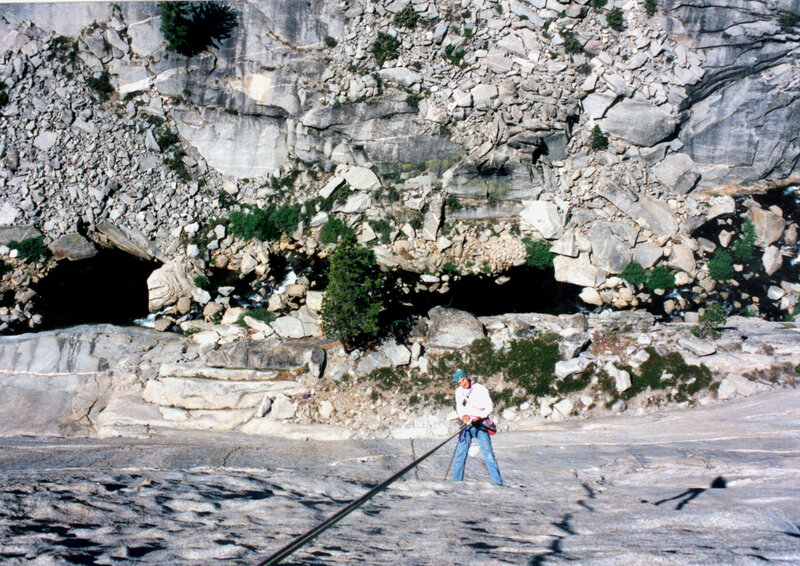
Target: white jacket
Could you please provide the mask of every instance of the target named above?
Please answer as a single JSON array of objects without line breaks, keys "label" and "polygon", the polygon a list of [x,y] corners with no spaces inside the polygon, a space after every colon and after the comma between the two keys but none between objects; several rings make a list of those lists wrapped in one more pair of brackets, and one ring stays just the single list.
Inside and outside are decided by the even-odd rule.
[{"label": "white jacket", "polygon": [[488,389],[484,386],[478,383],[473,383],[469,389],[465,389],[460,386],[456,389],[455,394],[457,413],[460,418],[466,415],[472,418],[485,418],[489,416],[493,410],[493,406]]}]

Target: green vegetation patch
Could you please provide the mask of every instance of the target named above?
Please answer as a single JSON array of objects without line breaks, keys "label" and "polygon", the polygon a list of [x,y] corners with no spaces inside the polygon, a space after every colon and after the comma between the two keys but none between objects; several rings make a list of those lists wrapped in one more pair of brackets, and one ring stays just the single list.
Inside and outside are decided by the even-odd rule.
[{"label": "green vegetation patch", "polygon": [[718,338],[721,334],[717,328],[725,325],[727,321],[727,314],[724,308],[721,304],[715,302],[710,304],[702,315],[700,315],[698,324],[694,325],[691,331],[694,336],[701,338],[705,338],[710,337],[714,339]]},{"label": "green vegetation patch", "polygon": [[553,261],[554,255],[550,250],[552,246],[548,243],[540,240],[534,241],[530,238],[526,237],[521,240],[526,245],[526,263],[528,266],[543,270],[553,267]]},{"label": "green vegetation patch", "polygon": [[236,324],[244,328],[249,328],[248,324],[244,321],[245,317],[249,317],[263,322],[269,324],[276,319],[276,314],[264,308],[256,308],[243,311],[238,318]]},{"label": "green vegetation patch", "polygon": [[657,0],[645,0],[644,4],[645,10],[648,16],[652,16],[656,13],[657,9]]},{"label": "green vegetation patch", "polygon": [[605,150],[608,146],[608,139],[603,133],[599,126],[595,125],[591,131],[589,138],[589,143],[591,148],[595,150]]},{"label": "green vegetation patch", "polygon": [[378,32],[376,40],[373,43],[371,47],[371,51],[379,66],[382,66],[386,61],[395,59],[398,55],[398,50],[400,46],[400,41],[396,38],[383,32]]},{"label": "green vegetation patch", "polygon": [[47,247],[44,243],[43,237],[36,237],[34,238],[28,238],[21,241],[12,240],[8,242],[7,247],[13,250],[18,250],[20,257],[27,261],[36,262],[45,258],[49,255],[49,251]]},{"label": "green vegetation patch", "polygon": [[614,7],[606,13],[606,19],[609,26],[616,31],[622,31],[624,27],[623,15],[621,9],[617,7]]},{"label": "green vegetation patch", "polygon": [[110,76],[109,72],[104,70],[96,77],[89,77],[87,80],[87,85],[96,92],[102,101],[107,101],[114,89],[110,82]]},{"label": "green vegetation patch", "polygon": [[418,21],[418,16],[410,2],[403,9],[396,13],[393,19],[396,26],[414,29]]},{"label": "green vegetation patch", "polygon": [[654,290],[658,289],[667,290],[671,289],[675,287],[675,277],[673,272],[665,267],[661,266],[655,266],[650,272],[646,285],[648,289]]},{"label": "green vegetation patch", "polygon": [[648,279],[648,272],[637,262],[630,262],[623,270],[620,277],[635,287],[638,287],[645,284]]},{"label": "green vegetation patch", "polygon": [[742,226],[742,232],[737,240],[732,244],[731,249],[732,256],[737,260],[743,262],[748,262],[753,259],[755,246],[756,236],[754,224],[750,220],[746,220]]},{"label": "green vegetation patch", "polygon": [[718,248],[715,252],[711,260],[708,261],[709,276],[716,281],[727,281],[733,278],[735,274],[735,271],[732,262],[732,258],[730,253],[724,249]]},{"label": "green vegetation patch", "polygon": [[219,46],[221,42],[229,37],[237,24],[237,14],[230,6],[216,2],[158,2],[161,9],[161,24],[160,29],[166,40],[168,49],[189,57],[193,56],[213,46]]},{"label": "green vegetation patch", "polygon": [[330,256],[330,264],[328,272],[328,285],[321,309],[322,329],[326,336],[341,341],[347,345],[351,344],[363,337],[378,330],[378,317],[383,308],[382,294],[383,288],[383,278],[377,266],[374,253],[369,249],[359,245],[352,236],[345,236]]},{"label": "green vegetation patch", "polygon": [[296,230],[300,215],[300,205],[290,205],[286,204],[279,206],[270,203],[266,208],[248,207],[241,211],[234,211],[230,213],[229,220],[230,231],[235,236],[245,239],[255,238],[264,241],[275,241],[283,234],[290,234]]},{"label": "green vegetation patch", "polygon": [[654,391],[667,389],[676,391],[668,393],[669,400],[681,401],[685,400],[691,395],[709,387],[712,379],[711,371],[704,365],[696,366],[687,364],[679,353],[675,352],[662,356],[652,346],[646,349],[649,355],[648,360],[641,364],[639,375],[628,366],[624,368],[631,376],[631,387],[622,394],[622,398],[629,399],[649,388]]},{"label": "green vegetation patch", "polygon": [[331,217],[322,227],[320,231],[320,239],[323,243],[330,244],[336,243],[342,238],[349,236],[354,237],[353,231],[340,219],[336,217]]}]

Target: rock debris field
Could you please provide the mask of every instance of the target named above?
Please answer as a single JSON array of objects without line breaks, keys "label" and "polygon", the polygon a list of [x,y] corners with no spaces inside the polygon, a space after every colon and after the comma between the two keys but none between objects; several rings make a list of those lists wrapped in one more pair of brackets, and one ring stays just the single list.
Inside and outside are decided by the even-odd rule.
[{"label": "rock debris field", "polygon": [[[799,564],[800,556],[800,391],[787,388],[724,404],[697,409],[556,424],[495,436],[495,446],[506,486],[491,486],[479,456],[469,459],[465,483],[441,481],[455,445],[449,444],[383,493],[286,560],[286,564],[651,564]],[[185,433],[146,440],[3,439],[0,443],[0,561],[4,564],[254,564],[326,518],[436,444],[437,439],[410,441],[382,440],[320,442]]]}]

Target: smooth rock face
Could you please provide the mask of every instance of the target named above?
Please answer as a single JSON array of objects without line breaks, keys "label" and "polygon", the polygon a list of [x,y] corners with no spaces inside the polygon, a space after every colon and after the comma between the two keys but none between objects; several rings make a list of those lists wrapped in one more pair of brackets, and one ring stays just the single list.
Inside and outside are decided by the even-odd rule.
[{"label": "smooth rock face", "polygon": [[58,260],[63,259],[68,259],[72,261],[90,258],[97,254],[96,248],[80,234],[74,233],[63,237],[55,241],[48,245],[54,259]]},{"label": "smooth rock face", "polygon": [[[792,455],[798,451],[798,392],[788,389],[722,405],[617,418],[612,421],[540,425],[523,432],[500,432],[492,441],[506,488],[492,489],[479,455],[469,459],[462,485],[442,479],[453,449],[450,443],[363,507],[370,520],[345,520],[291,556],[296,563],[318,562],[322,551],[328,564],[429,564],[528,563],[540,557],[553,562],[552,542],[577,563],[675,564],[676,547],[700,565],[745,564],[754,546],[767,561],[799,562],[796,495],[800,487]],[[324,442],[307,438],[309,429],[262,418],[243,426],[258,439],[233,433],[183,433],[167,441],[114,440],[72,442],[17,439],[3,441],[0,473],[0,536],[14,552],[45,557],[60,552],[76,538],[57,532],[38,532],[41,523],[60,524],[80,511],[82,524],[103,525],[77,531],[84,542],[69,549],[70,555],[83,562],[114,562],[122,549],[149,549],[138,561],[150,564],[181,564],[187,562],[253,564],[320,522],[319,507],[329,516],[439,441],[389,440]],[[495,517],[469,536],[479,547],[440,533],[462,530],[464,515]],[[330,440],[347,438],[349,430],[318,424]],[[187,516],[192,520],[191,539],[169,533],[184,533]],[[552,528],[569,517],[569,533]],[[230,545],[214,542],[222,528]],[[714,454],[700,463],[686,455]],[[433,512],[441,529],[427,529]],[[382,545],[375,545],[375,528],[382,528]]]}]

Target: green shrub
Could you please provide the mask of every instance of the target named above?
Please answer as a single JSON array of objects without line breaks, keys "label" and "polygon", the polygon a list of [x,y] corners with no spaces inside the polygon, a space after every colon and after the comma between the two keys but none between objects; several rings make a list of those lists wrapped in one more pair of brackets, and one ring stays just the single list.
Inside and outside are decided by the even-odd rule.
[{"label": "green shrub", "polygon": [[608,0],[592,0],[591,4],[594,9],[594,10],[599,11],[606,5],[607,1]]},{"label": "green shrub", "polygon": [[168,49],[189,57],[216,45],[230,36],[237,23],[237,16],[235,11],[227,5],[215,2],[184,2],[158,2],[161,9],[161,24],[160,29],[166,40]]},{"label": "green shrub", "polygon": [[710,386],[712,374],[708,368],[702,365],[698,366],[688,365],[679,353],[675,352],[662,356],[651,346],[646,349],[650,357],[640,365],[640,374],[636,374],[630,367],[625,367],[631,376],[631,387],[623,393],[622,397],[629,399],[649,387],[652,391],[675,388],[677,392],[674,396],[670,393],[669,397],[679,401],[684,400],[690,395]]},{"label": "green shrub", "polygon": [[783,25],[789,26],[793,26],[800,22],[800,14],[792,12],[783,12],[779,18],[779,22]]},{"label": "green shrub", "polygon": [[249,328],[249,326],[244,320],[247,316],[263,322],[269,324],[277,318],[276,314],[264,308],[257,308],[255,309],[249,309],[242,312],[238,318],[236,324],[244,328]]},{"label": "green shrub", "polygon": [[648,279],[648,272],[637,262],[630,262],[623,270],[620,277],[635,287],[638,287],[646,283]]},{"label": "green shrub", "polygon": [[412,29],[417,25],[418,17],[411,4],[409,3],[401,10],[395,14],[394,19],[395,25],[407,28]]},{"label": "green shrub", "polygon": [[446,274],[455,275],[459,275],[461,272],[460,268],[455,264],[451,262],[443,264],[441,271]]},{"label": "green shrub", "polygon": [[608,140],[598,125],[595,125],[591,131],[589,138],[589,143],[591,148],[595,150],[602,150],[608,148]]},{"label": "green shrub", "polygon": [[114,89],[110,82],[110,76],[109,72],[104,70],[96,77],[90,77],[86,80],[89,87],[97,92],[100,99],[104,101],[107,100]]},{"label": "green shrub", "polygon": [[337,43],[336,39],[330,36],[325,36],[324,41],[325,45],[329,48],[333,48],[337,46],[338,43]]},{"label": "green shrub", "polygon": [[371,47],[371,51],[379,66],[382,66],[386,61],[395,59],[398,55],[398,50],[400,46],[400,41],[396,38],[383,32],[378,32],[376,40],[373,43]]},{"label": "green shrub", "polygon": [[459,67],[463,67],[463,59],[466,55],[466,51],[462,50],[455,51],[455,46],[451,44],[446,47],[445,48],[443,56],[445,59],[455,66]]},{"label": "green shrub", "polygon": [[347,236],[354,236],[353,232],[343,221],[336,217],[331,217],[321,229],[320,232],[320,239],[323,243],[330,244],[338,242],[340,238]]},{"label": "green shrub", "polygon": [[322,329],[327,337],[339,340],[347,345],[370,333],[378,331],[378,317],[383,308],[382,294],[383,280],[376,264],[374,253],[370,250],[357,244],[352,236],[344,237],[331,255],[328,273],[328,283],[321,311]]},{"label": "green shrub", "polygon": [[187,155],[185,151],[179,148],[173,152],[170,156],[165,158],[164,162],[168,169],[169,169],[176,173],[180,180],[187,182],[191,179],[183,161],[183,157]]},{"label": "green shrub", "polygon": [[369,223],[374,232],[378,235],[382,243],[388,243],[390,239],[391,232],[393,231],[391,224],[384,219],[379,219],[375,220],[371,220]]},{"label": "green shrub", "polygon": [[754,256],[754,252],[756,237],[754,224],[750,220],[746,220],[742,227],[742,233],[738,239],[732,244],[731,251],[734,258],[739,261],[743,262],[747,262],[752,260]]},{"label": "green shrub", "polygon": [[21,241],[17,241],[13,240],[8,242],[7,247],[10,249],[16,249],[19,253],[19,257],[28,261],[36,262],[47,257],[49,255],[49,251],[47,247],[44,243],[43,237],[28,238]]},{"label": "green shrub", "polygon": [[507,363],[506,374],[509,379],[523,387],[527,393],[539,397],[549,394],[553,389],[555,365],[560,359],[557,340],[551,336],[543,339],[529,340],[514,340],[510,342],[506,356]]},{"label": "green shrub", "polygon": [[648,16],[652,16],[656,13],[657,9],[657,0],[645,0],[644,7],[645,5],[645,10],[648,15]]},{"label": "green shrub", "polygon": [[694,325],[691,331],[693,335],[702,338],[710,337],[716,339],[721,335],[717,328],[725,325],[727,321],[727,314],[723,306],[716,302],[710,304],[699,318],[698,324]]},{"label": "green shrub", "polygon": [[673,288],[675,285],[675,278],[673,272],[662,266],[655,266],[650,272],[646,285],[648,289],[654,290],[658,289],[667,290]]},{"label": "green shrub", "polygon": [[160,134],[156,140],[159,146],[163,150],[168,148],[179,143],[180,139],[178,135],[170,130],[166,130]]},{"label": "green shrub", "polygon": [[724,249],[718,248],[715,252],[713,258],[708,262],[709,276],[716,281],[728,281],[734,277],[735,271],[733,267],[731,254]]},{"label": "green shrub", "polygon": [[622,31],[624,28],[623,15],[621,10],[617,7],[610,9],[606,14],[606,19],[608,23],[609,27],[617,31]]},{"label": "green shrub", "polygon": [[543,270],[553,267],[553,261],[554,255],[550,250],[552,245],[540,240],[534,241],[527,237],[522,240],[526,247],[526,263],[528,266]]},{"label": "green shrub", "polygon": [[207,289],[210,285],[210,281],[206,275],[197,275],[193,280],[194,285],[202,289]]},{"label": "green shrub", "polygon": [[422,99],[421,95],[415,94],[408,94],[406,98],[406,104],[414,110],[417,111],[419,107],[419,103]]},{"label": "green shrub", "polygon": [[564,41],[563,45],[565,54],[576,54],[583,53],[584,50],[582,45],[578,39],[574,35],[571,31],[561,28],[558,33]]},{"label": "green shrub", "polygon": [[241,211],[232,211],[229,217],[230,231],[233,235],[245,239],[257,238],[262,241],[273,241],[279,238],[283,234],[291,234],[296,229],[300,214],[300,205],[282,205],[278,207],[271,204],[265,208],[249,207]]}]

